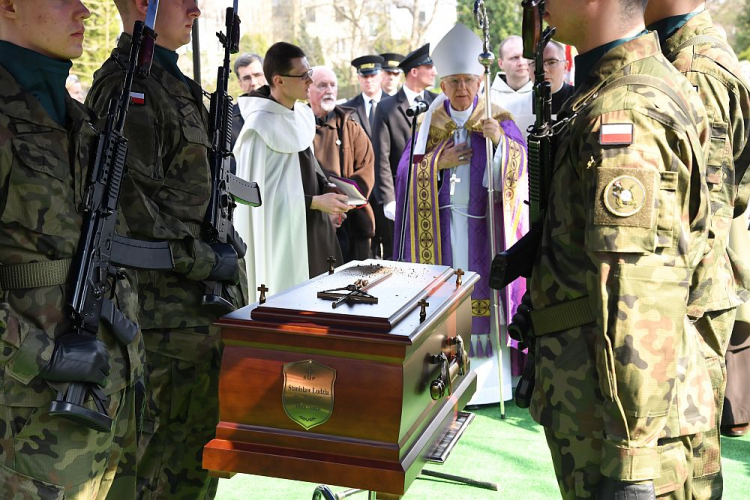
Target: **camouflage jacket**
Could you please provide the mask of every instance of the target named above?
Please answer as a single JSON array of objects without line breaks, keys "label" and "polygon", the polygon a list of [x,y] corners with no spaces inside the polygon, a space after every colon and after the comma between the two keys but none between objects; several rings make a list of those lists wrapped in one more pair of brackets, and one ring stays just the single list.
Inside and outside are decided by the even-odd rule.
[{"label": "camouflage jacket", "polygon": [[[74,256],[81,233],[83,193],[94,154],[98,133],[93,124],[94,115],[74,100],[66,98],[69,126],[65,129],[52,120],[35,98],[23,90],[6,70],[0,66],[0,273],[4,274],[15,265],[70,259]],[[42,287],[0,290],[0,404],[16,406],[41,406],[49,403],[56,394],[37,374],[50,359],[54,346],[54,338],[71,330],[67,302],[68,284]],[[128,347],[121,347],[105,326],[100,327],[99,338],[109,347],[112,369],[105,392],[112,395],[142,375],[143,342],[140,333]],[[134,277],[126,273],[127,278],[118,280],[114,304],[132,321],[137,321],[138,308]],[[121,219],[117,232],[127,234]]]},{"label": "camouflage jacket", "polygon": [[[750,132],[750,91],[742,75],[736,55],[714,26],[709,12],[705,11],[693,17],[666,41],[662,50],[667,57],[697,90],[707,111],[711,133],[707,162],[707,180],[710,188],[712,219],[711,249],[697,272],[701,274],[698,280],[702,284],[692,293],[689,310],[691,316],[700,317],[704,311],[716,311],[736,307],[749,298],[750,273],[736,255],[727,253],[728,237],[732,218],[744,214],[750,194],[750,175],[747,171],[750,160],[750,148],[745,148]],[[699,36],[706,36],[712,39],[694,39]]]},{"label": "camouflage jacket", "polygon": [[[560,130],[542,242],[529,286],[534,310],[532,318],[536,334],[536,383],[530,410],[536,422],[560,432],[603,439],[602,474],[630,481],[652,479],[659,473],[657,439],[690,434],[712,428],[715,412],[710,380],[701,353],[701,339],[685,314],[692,272],[704,254],[709,223],[708,196],[702,147],[708,139],[705,110],[687,81],[663,57],[655,34],[650,32],[607,52],[558,114]],[[616,85],[626,75],[649,75],[667,91],[641,84]],[[564,306],[579,304],[589,313],[577,316]],[[682,113],[669,93],[680,99],[688,114]]]},{"label": "camouflage jacket", "polygon": [[[207,131],[208,115],[202,100],[202,88],[187,78],[187,85],[154,62],[150,76],[147,80],[134,79],[131,95],[143,94],[143,101],[132,99],[123,134],[129,140],[128,170],[120,203],[124,214],[135,237],[150,240],[168,240],[173,254],[175,269],[168,272],[157,271],[139,272],[139,297],[141,304],[140,318],[142,329],[162,329],[208,327],[217,319],[216,314],[201,306],[201,299],[205,292],[204,280],[208,277],[214,263],[214,251],[199,238],[210,197],[211,179],[208,156],[211,145]],[[117,48],[94,76],[94,81],[86,102],[101,115],[106,113],[109,100],[120,93],[129,54],[130,35],[122,34]],[[246,303],[238,288],[232,288],[235,297],[228,297],[236,307]],[[192,349],[187,346],[163,346],[168,350]]]}]

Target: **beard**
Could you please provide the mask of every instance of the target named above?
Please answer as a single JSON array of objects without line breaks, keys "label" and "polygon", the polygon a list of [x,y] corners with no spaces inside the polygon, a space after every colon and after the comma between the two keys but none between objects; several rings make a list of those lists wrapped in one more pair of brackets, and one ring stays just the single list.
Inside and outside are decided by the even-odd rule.
[{"label": "beard", "polygon": [[322,109],[327,112],[331,112],[335,107],[336,103],[334,98],[325,98],[321,101],[320,105],[321,109]]}]

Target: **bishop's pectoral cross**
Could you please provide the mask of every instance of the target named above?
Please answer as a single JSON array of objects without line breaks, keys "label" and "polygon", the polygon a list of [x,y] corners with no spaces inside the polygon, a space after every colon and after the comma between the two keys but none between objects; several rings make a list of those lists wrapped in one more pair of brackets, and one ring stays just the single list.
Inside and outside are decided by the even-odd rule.
[{"label": "bishop's pectoral cross", "polygon": [[455,171],[453,171],[450,178],[450,195],[452,196],[455,194],[456,184],[461,182],[461,180],[457,175]]},{"label": "bishop's pectoral cross", "polygon": [[[457,176],[455,168],[451,169],[450,186],[450,194],[452,197],[455,193],[456,188],[456,184],[461,182],[461,179]],[[453,143],[454,147],[462,142],[461,139],[464,127],[459,125],[453,133]],[[459,160],[463,160],[463,157],[459,157]]]}]

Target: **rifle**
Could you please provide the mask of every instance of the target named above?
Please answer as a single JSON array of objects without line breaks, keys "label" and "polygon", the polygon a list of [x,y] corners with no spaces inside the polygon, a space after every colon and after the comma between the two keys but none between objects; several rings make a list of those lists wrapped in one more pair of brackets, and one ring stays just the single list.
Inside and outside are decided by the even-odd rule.
[{"label": "rifle", "polygon": [[[217,35],[224,49],[224,62],[218,69],[216,91],[211,95],[210,106],[211,153],[209,157],[212,179],[211,197],[203,226],[203,240],[208,243],[228,243],[233,247],[240,259],[245,256],[246,246],[232,224],[233,212],[238,202],[255,208],[261,205],[261,195],[257,183],[245,181],[230,172],[232,153],[230,149],[232,132],[232,99],[228,94],[228,82],[230,74],[230,55],[239,52],[240,20],[237,14],[238,0],[234,0],[233,6],[226,9],[226,34],[217,31]],[[206,292],[202,299],[202,304],[220,309],[225,312],[230,312],[236,308],[223,297],[224,282],[206,282]]]},{"label": "rifle", "polygon": [[[173,269],[171,250],[166,242],[145,242],[115,235],[118,204],[122,181],[126,170],[127,140],[122,136],[134,75],[148,78],[156,35],[153,28],[158,8],[158,0],[150,0],[146,23],[137,20],[134,27],[127,72],[119,97],[110,101],[105,129],[99,136],[95,160],[90,171],[84,199],[84,219],[81,236],[71,268],[72,281],[69,304],[75,334],[97,336],[101,320],[110,325],[116,338],[121,345],[128,345],[136,336],[138,327],[123,315],[106,295],[107,291],[114,295],[115,286],[108,283],[122,278],[117,266],[145,269]],[[62,416],[100,432],[111,432],[112,419],[108,416],[104,403],[108,399],[97,385],[78,382],[69,384],[66,391],[59,391],[56,400],[51,403],[50,414]],[[85,398],[90,393],[98,411],[83,407]]]},{"label": "rifle", "polygon": [[522,4],[523,12],[523,35],[524,57],[535,60],[534,110],[536,123],[529,129],[528,146],[529,193],[529,203],[531,226],[529,232],[525,235],[509,249],[496,255],[492,263],[489,280],[490,288],[501,290],[520,276],[530,277],[533,266],[541,240],[545,215],[547,207],[554,149],[554,136],[551,117],[551,84],[544,80],[543,57],[544,49],[554,34],[556,28],[548,27],[542,32],[542,22],[545,9],[545,0],[524,0]]}]

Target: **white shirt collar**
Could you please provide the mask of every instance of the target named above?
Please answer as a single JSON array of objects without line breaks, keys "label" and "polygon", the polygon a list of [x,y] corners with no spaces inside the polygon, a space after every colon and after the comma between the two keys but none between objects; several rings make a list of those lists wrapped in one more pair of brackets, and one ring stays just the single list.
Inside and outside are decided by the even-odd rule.
[{"label": "white shirt collar", "polygon": [[419,96],[423,98],[424,98],[424,92],[418,92],[420,93],[415,92],[408,88],[409,87],[405,84],[402,88],[403,88],[409,104],[409,106],[412,106],[415,102],[416,97]]},{"label": "white shirt collar", "polygon": [[381,100],[383,96],[383,93],[382,88],[375,97],[371,98],[364,94],[365,93],[360,93],[366,105],[369,105],[370,101],[374,100],[378,105]]}]

